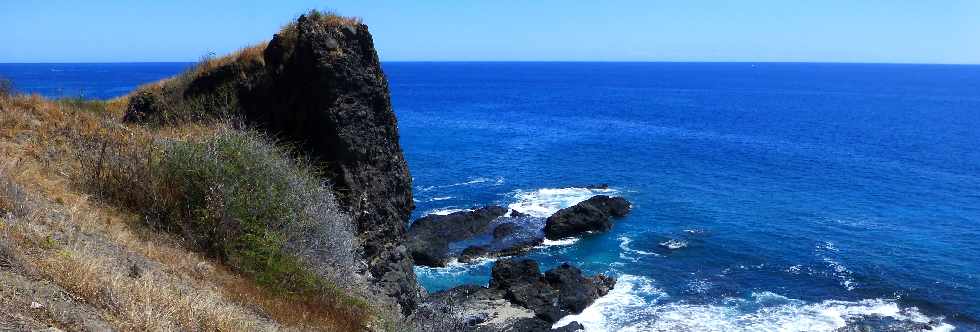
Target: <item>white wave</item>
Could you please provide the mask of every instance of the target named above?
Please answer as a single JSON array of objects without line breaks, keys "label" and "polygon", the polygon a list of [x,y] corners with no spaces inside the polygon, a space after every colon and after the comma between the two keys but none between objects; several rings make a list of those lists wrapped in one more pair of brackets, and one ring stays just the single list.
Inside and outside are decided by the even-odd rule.
[{"label": "white wave", "polygon": [[436,189],[457,187],[484,183],[488,182],[493,181],[494,185],[500,185],[504,183],[504,177],[497,177],[496,179],[492,179],[484,177],[476,177],[463,182],[456,183],[445,185],[432,186],[418,187],[417,190],[423,192],[427,192]]},{"label": "white wave", "polygon": [[825,241],[824,242],[817,245],[816,247],[817,251],[838,252],[839,252],[839,250],[832,241]]},{"label": "white wave", "polygon": [[426,215],[446,215],[451,214],[457,212],[469,211],[473,211],[473,209],[467,208],[458,208],[449,207],[445,208],[435,209],[427,212]]},{"label": "white wave", "polygon": [[706,279],[694,279],[689,281],[687,287],[687,291],[692,293],[699,294],[706,294],[710,289],[714,287],[714,283]]},{"label": "white wave", "polygon": [[675,250],[687,247],[688,243],[686,241],[674,239],[669,239],[669,240],[659,243],[659,245],[671,250]]},{"label": "white wave", "polygon": [[823,260],[832,269],[832,273],[839,281],[841,286],[849,291],[853,291],[857,285],[853,278],[853,273],[842,264],[830,258],[825,257]]},{"label": "white wave", "polygon": [[482,177],[477,177],[479,178],[474,178],[467,181],[448,185],[444,186],[445,187],[451,187],[469,185],[473,184],[484,183],[490,181],[491,181],[491,179]]},{"label": "white wave", "polygon": [[453,196],[442,196],[438,197],[434,197],[429,200],[431,201],[439,201],[446,200],[454,198]]},{"label": "white wave", "polygon": [[815,251],[820,258],[824,261],[831,270],[831,274],[839,281],[840,285],[849,291],[853,290],[857,287],[857,283],[853,278],[853,273],[847,267],[837,260],[836,260],[831,256],[836,256],[840,251],[832,241],[825,241],[816,245]]},{"label": "white wave", "polygon": [[468,273],[470,270],[496,261],[499,258],[493,258],[481,257],[467,264],[459,262],[456,258],[452,258],[447,263],[445,267],[438,267],[416,266],[414,267],[416,274],[422,275],[439,276],[447,277],[450,276],[460,276]]},{"label": "white wave", "polygon": [[[580,314],[564,317],[552,326],[560,327],[574,321],[581,323],[587,331],[775,331],[792,332],[796,331],[831,332],[845,326],[849,318],[873,315],[890,317],[897,320],[927,323],[935,321],[942,322],[942,318],[929,317],[922,314],[915,308],[900,308],[894,300],[882,299],[871,299],[854,302],[830,300],[814,303],[792,299],[770,292],[752,293],[749,299],[728,298],[719,305],[707,305],[679,303],[663,303],[669,296],[655,287],[650,279],[623,274],[618,280],[616,286],[609,294],[600,298]],[[934,331],[953,331],[953,326],[939,322]]]},{"label": "white wave", "polygon": [[571,238],[565,238],[557,240],[550,240],[545,238],[540,246],[540,247],[555,246],[565,246],[573,244],[579,241],[579,238],[569,237]]},{"label": "white wave", "polygon": [[626,253],[630,253],[642,255],[646,255],[659,256],[657,253],[644,251],[630,248],[629,245],[632,241],[631,238],[624,236],[619,237],[620,243],[619,247]]},{"label": "white wave", "polygon": [[545,218],[563,208],[569,207],[600,194],[610,194],[618,192],[614,189],[600,189],[578,188],[571,187],[569,188],[547,188],[530,191],[524,191],[518,190],[513,195],[515,202],[508,205],[509,208],[532,216]]},{"label": "white wave", "polygon": [[[576,321],[583,325],[587,331],[615,331],[617,321],[621,319],[629,319],[632,312],[640,312],[651,305],[655,304],[659,299],[668,297],[665,292],[653,286],[653,280],[641,276],[621,275],[617,280],[615,287],[606,295],[597,299],[594,303],[578,314],[566,316],[554,324],[551,328],[557,328]],[[648,303],[647,298],[652,298]]]}]

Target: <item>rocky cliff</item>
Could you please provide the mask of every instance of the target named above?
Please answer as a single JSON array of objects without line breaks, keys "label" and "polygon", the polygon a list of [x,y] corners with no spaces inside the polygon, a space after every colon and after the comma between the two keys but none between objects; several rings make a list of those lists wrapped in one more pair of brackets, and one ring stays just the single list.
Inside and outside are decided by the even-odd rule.
[{"label": "rocky cliff", "polygon": [[248,119],[301,144],[318,160],[325,163],[342,204],[348,207],[364,244],[364,255],[371,273],[389,296],[395,297],[406,311],[415,306],[421,292],[412,269],[412,261],[402,245],[407,221],[413,208],[410,174],[400,146],[396,118],[391,106],[387,82],[374,47],[372,37],[366,25],[334,24],[302,16],[293,27],[274,37],[264,52],[266,71],[263,82],[243,92],[241,103]]},{"label": "rocky cliff", "polygon": [[411,188],[412,180],[400,146],[397,122],[391,106],[387,79],[381,67],[368,27],[356,20],[313,11],[285,27],[267,44],[245,49],[231,56],[207,61],[185,74],[159,84],[141,88],[131,97],[125,120],[130,121],[168,123],[214,119],[237,119],[299,146],[315,161],[324,165],[339,202],[353,218],[363,246],[363,257],[373,281],[383,293],[397,300],[403,312],[410,312],[424,294],[415,277],[412,259],[403,245],[406,225],[414,205]]}]

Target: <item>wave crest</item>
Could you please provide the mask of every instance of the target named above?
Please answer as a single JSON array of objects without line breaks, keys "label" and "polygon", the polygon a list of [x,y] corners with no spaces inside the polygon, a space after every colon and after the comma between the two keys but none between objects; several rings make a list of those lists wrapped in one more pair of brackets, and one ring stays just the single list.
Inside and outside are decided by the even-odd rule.
[{"label": "wave crest", "polygon": [[602,194],[613,194],[619,192],[614,189],[594,189],[574,187],[566,188],[545,188],[532,191],[525,191],[521,190],[515,191],[513,195],[515,202],[508,205],[509,208],[531,216],[545,218],[563,208],[569,207],[586,200],[594,196]]},{"label": "wave crest", "polygon": [[553,327],[560,327],[576,321],[584,325],[587,331],[797,331],[834,331],[847,325],[850,320],[868,316],[887,317],[898,321],[931,324],[934,331],[950,331],[954,328],[939,318],[929,317],[921,313],[915,307],[900,308],[894,299],[871,299],[859,301],[842,301],[830,300],[814,303],[789,298],[770,292],[753,292],[749,298],[728,298],[717,304],[689,304],[681,302],[669,303],[663,302],[670,296],[655,287],[652,280],[644,277],[623,274],[618,280],[615,288],[607,295],[599,299],[580,314],[567,316],[555,323]]}]

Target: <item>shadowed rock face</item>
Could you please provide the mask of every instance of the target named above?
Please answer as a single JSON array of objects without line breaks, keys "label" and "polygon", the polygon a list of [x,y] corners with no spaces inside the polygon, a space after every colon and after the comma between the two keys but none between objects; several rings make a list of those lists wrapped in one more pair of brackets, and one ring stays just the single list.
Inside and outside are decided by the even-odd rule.
[{"label": "shadowed rock face", "polygon": [[402,245],[409,216],[414,207],[411,189],[412,180],[400,146],[396,118],[391,106],[387,80],[381,68],[367,25],[328,24],[301,16],[296,24],[294,37],[274,36],[264,52],[265,70],[258,78],[243,82],[238,94],[247,120],[264,128],[271,133],[298,143],[316,160],[325,164],[340,204],[348,209],[355,222],[364,246],[364,256],[371,274],[387,295],[396,298],[404,311],[410,311],[424,292],[417,283],[411,258]]}]

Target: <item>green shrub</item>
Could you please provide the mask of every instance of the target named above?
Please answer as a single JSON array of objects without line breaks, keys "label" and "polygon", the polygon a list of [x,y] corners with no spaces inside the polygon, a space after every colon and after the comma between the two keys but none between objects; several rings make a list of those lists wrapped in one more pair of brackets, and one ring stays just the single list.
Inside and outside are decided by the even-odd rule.
[{"label": "green shrub", "polygon": [[89,188],[104,198],[143,213],[154,226],[180,234],[203,250],[272,290],[286,293],[337,292],[337,285],[352,285],[358,245],[350,218],[337,207],[331,190],[307,161],[291,158],[291,152],[276,145],[259,133],[223,130],[216,135],[202,141],[126,142],[116,145],[106,142],[88,144],[83,163]]}]

